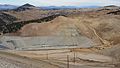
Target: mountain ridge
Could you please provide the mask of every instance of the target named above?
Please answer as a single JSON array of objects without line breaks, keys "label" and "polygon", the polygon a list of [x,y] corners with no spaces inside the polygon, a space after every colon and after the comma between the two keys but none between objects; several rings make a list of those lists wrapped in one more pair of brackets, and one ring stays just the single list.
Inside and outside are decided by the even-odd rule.
[{"label": "mountain ridge", "polygon": [[0,10],[14,10],[12,9],[20,11],[24,10],[22,11],[29,9],[35,8],[40,9],[45,9],[50,10],[48,9],[52,10],[57,9],[55,10],[60,9],[73,9],[86,8],[93,8],[106,7],[106,8],[109,7],[120,7],[120,6],[113,5],[101,6],[94,5],[88,6],[35,6],[28,3],[24,4],[20,6],[7,4],[0,4]]},{"label": "mountain ridge", "polygon": [[0,10],[9,10],[17,8],[19,6],[14,5],[4,4],[0,4]]}]

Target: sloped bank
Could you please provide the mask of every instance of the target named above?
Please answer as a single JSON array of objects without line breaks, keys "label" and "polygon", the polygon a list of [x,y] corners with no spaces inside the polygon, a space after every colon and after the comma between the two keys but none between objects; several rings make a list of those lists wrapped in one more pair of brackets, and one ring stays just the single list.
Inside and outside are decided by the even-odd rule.
[{"label": "sloped bank", "polygon": [[4,36],[0,39],[2,39],[2,44],[6,47],[10,48],[11,49],[26,50],[30,50],[45,49],[54,49],[69,48],[87,48],[92,47],[93,43],[91,40],[86,37],[82,36],[78,37],[63,37],[65,36],[61,37],[60,36],[58,37],[51,36],[37,37],[25,37],[11,36]]}]

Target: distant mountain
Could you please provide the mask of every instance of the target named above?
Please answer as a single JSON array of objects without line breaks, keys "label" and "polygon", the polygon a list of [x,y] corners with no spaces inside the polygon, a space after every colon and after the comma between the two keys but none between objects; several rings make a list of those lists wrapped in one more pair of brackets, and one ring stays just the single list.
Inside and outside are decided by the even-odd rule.
[{"label": "distant mountain", "polygon": [[79,8],[99,8],[101,6],[82,6]]},{"label": "distant mountain", "polygon": [[119,7],[115,5],[109,5],[107,6],[103,6],[106,7]]},{"label": "distant mountain", "polygon": [[21,6],[17,7],[19,6],[4,4],[6,5],[0,5],[0,10],[5,10],[14,9],[16,11],[23,11],[33,9],[42,9],[53,10],[66,9],[73,9],[86,8],[96,8],[100,6],[47,6],[37,7],[33,5],[26,3],[28,4],[25,4]]},{"label": "distant mountain", "polygon": [[70,9],[77,8],[79,7],[71,6],[43,6],[39,8],[43,9],[47,9],[50,10],[48,9],[52,10],[63,9]]},{"label": "distant mountain", "polygon": [[52,10],[57,9],[55,10],[60,9],[73,9],[86,8],[98,8],[100,6],[44,6],[39,8],[46,9],[50,9]]},{"label": "distant mountain", "polygon": [[108,5],[110,6],[105,6],[102,8],[109,10],[120,10],[120,6],[112,5]]},{"label": "distant mountain", "polygon": [[23,11],[32,9],[36,9],[38,8],[33,5],[26,3],[28,4],[25,4],[15,9],[17,11]]},{"label": "distant mountain", "polygon": [[14,5],[10,5],[6,4],[4,5],[0,5],[0,10],[5,10],[14,9],[18,7]]}]

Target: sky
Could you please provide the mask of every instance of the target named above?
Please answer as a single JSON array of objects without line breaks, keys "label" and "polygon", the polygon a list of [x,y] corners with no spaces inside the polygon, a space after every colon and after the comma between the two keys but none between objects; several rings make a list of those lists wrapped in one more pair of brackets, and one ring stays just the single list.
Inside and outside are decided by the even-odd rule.
[{"label": "sky", "polygon": [[5,4],[18,5],[22,5],[26,3],[27,3],[37,6],[101,6],[114,5],[120,6],[120,0],[0,0],[0,4]]}]

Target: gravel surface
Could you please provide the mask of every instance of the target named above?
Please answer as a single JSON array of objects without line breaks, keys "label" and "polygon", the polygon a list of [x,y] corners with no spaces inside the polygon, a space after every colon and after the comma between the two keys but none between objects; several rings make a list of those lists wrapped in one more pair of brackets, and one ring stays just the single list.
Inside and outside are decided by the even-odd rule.
[{"label": "gravel surface", "polygon": [[31,66],[29,65],[24,64],[20,62],[15,61],[2,57],[0,57],[0,68],[31,68]]},{"label": "gravel surface", "polygon": [[0,51],[0,68],[60,68],[58,66],[51,64],[50,63],[39,60],[34,59],[21,56],[9,53]]}]

